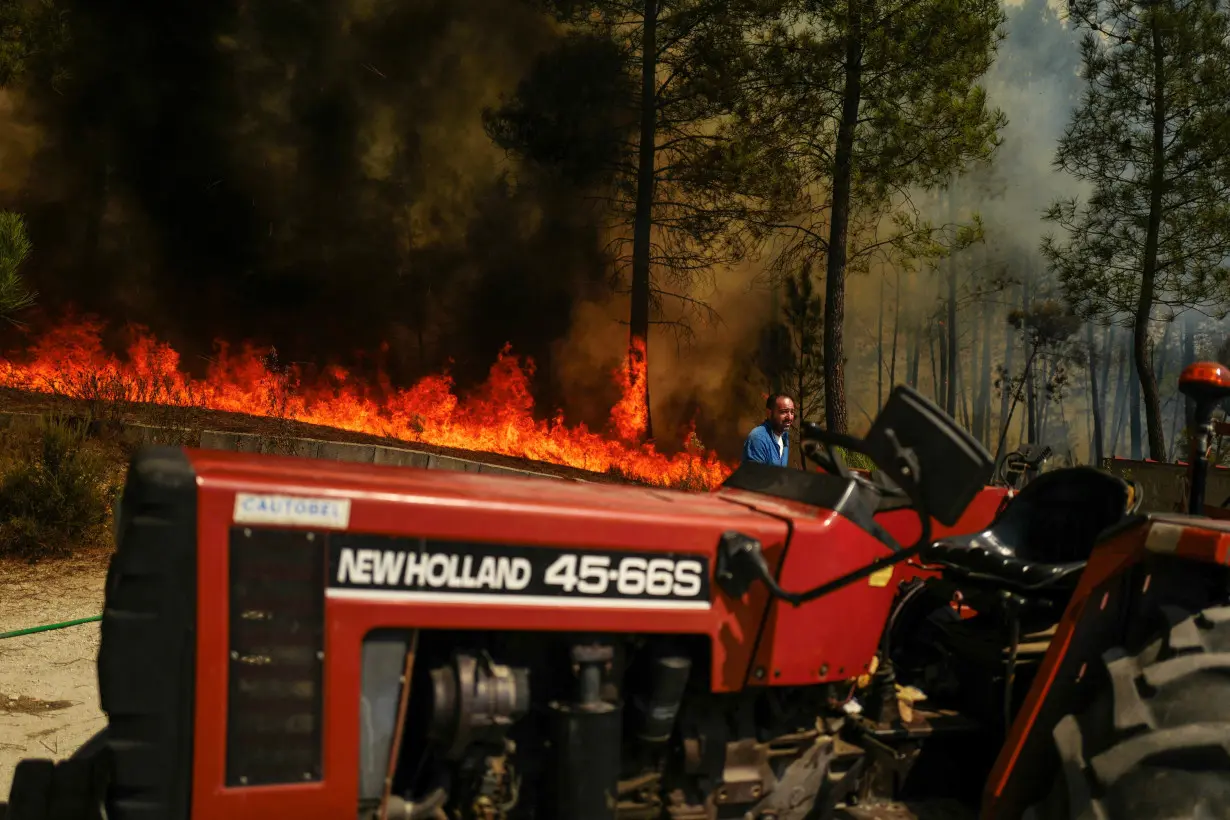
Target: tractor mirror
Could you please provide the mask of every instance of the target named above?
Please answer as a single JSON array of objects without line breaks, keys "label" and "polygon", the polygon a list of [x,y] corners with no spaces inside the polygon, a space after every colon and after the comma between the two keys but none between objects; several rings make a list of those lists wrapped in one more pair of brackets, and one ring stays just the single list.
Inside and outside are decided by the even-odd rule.
[{"label": "tractor mirror", "polygon": [[[864,440],[865,453],[898,485],[917,484],[917,494],[925,507],[925,513],[947,526],[952,526],[989,480],[994,468],[994,460],[983,446],[937,405],[907,385],[898,385],[893,390]],[[917,467],[917,476],[900,475],[898,449],[912,451]]]}]

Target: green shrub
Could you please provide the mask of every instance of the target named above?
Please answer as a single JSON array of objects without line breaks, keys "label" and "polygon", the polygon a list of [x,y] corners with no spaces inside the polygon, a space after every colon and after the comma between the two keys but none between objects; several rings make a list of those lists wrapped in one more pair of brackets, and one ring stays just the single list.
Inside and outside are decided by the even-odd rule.
[{"label": "green shrub", "polygon": [[861,453],[853,452],[845,448],[838,447],[836,448],[849,468],[871,471],[880,469],[871,459]]},{"label": "green shrub", "polygon": [[41,418],[37,435],[16,453],[16,457],[0,478],[0,555],[30,559],[68,556],[77,548],[100,545],[107,537],[111,506],[118,485],[112,466],[99,446],[89,438],[89,422],[56,414]]}]

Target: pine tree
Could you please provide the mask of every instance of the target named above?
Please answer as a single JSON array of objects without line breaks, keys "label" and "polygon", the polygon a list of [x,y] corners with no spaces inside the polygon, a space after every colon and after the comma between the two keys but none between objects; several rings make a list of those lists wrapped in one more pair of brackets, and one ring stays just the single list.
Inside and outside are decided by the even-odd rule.
[{"label": "pine tree", "polygon": [[[782,263],[792,269],[799,259],[826,256],[824,336],[826,422],[831,430],[844,432],[847,426],[843,337],[846,276],[886,257],[895,263],[945,251],[935,245],[960,245],[962,237],[945,236],[923,220],[913,202],[919,191],[942,187],[970,164],[990,159],[1005,119],[988,104],[985,91],[977,84],[992,64],[1004,19],[999,0],[789,0],[759,51],[760,93],[749,95],[743,111],[746,130],[757,135],[761,173],[776,183],[793,180],[793,217],[775,227],[786,235]],[[959,232],[967,242],[976,237]]]},{"label": "pine tree", "polygon": [[1063,242],[1047,235],[1042,251],[1063,285],[1066,297],[1084,317],[1116,321],[1133,329],[1133,356],[1144,403],[1150,458],[1166,460],[1158,385],[1149,352],[1150,324],[1157,314],[1194,306],[1224,308],[1230,282],[1230,188],[1230,24],[1225,4],[1219,0],[1159,0],[1130,4],[1121,0],[1071,0],[1071,19],[1085,32],[1081,48],[1085,91],[1058,146],[1055,165],[1092,186],[1083,204],[1075,197],[1054,202],[1045,215],[1068,235]]},{"label": "pine tree", "polygon": [[[609,212],[614,239],[610,246],[619,273],[616,290],[629,296],[629,361],[647,362],[651,325],[671,330],[684,339],[692,335],[691,320],[718,318],[710,306],[689,291],[716,266],[741,261],[761,237],[747,225],[751,199],[738,190],[729,166],[740,153],[722,125],[744,93],[751,33],[766,17],[766,0],[539,0],[559,17],[569,34],[556,51],[545,56],[534,75],[520,86],[516,95],[488,116],[488,130],[497,143],[534,163],[562,172],[573,181],[590,186]],[[642,381],[643,401],[648,408],[648,381]]]},{"label": "pine tree", "polygon": [[28,238],[23,216],[3,210],[0,214],[0,319],[16,324],[15,314],[33,305],[38,294],[28,288],[19,270],[31,251],[31,244]]}]

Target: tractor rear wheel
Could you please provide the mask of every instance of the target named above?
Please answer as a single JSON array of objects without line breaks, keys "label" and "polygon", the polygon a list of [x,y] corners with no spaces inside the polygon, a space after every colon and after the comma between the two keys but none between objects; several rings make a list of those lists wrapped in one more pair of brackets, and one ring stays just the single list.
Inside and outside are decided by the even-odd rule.
[{"label": "tractor rear wheel", "polygon": [[1023,820],[1192,820],[1230,817],[1230,606],[1205,610],[1193,616],[1167,608],[1168,629],[1134,656],[1117,647],[1103,654],[1104,673],[1093,701],[1083,713],[1063,717],[1052,732],[1061,767],[1049,797],[1026,812]]}]

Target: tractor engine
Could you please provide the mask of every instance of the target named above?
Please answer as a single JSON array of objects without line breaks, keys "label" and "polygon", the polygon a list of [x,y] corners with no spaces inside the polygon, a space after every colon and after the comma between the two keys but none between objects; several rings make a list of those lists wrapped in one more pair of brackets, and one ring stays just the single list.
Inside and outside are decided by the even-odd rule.
[{"label": "tractor engine", "polygon": [[815,760],[824,726],[817,722],[828,687],[722,695],[709,692],[707,640],[681,637],[525,633],[500,635],[426,631],[374,634],[364,643],[361,760],[361,808],[367,817],[378,818],[380,802],[390,795],[388,817],[469,819],[610,817],[703,820],[790,807],[791,794],[814,793],[817,784],[805,782],[824,773]]}]

